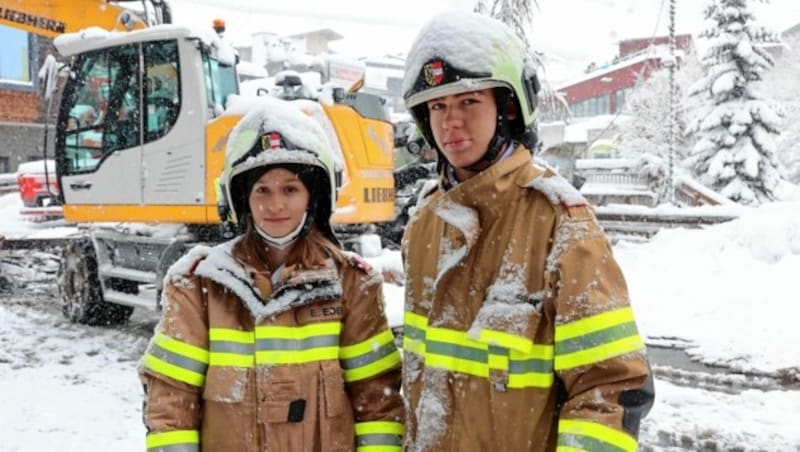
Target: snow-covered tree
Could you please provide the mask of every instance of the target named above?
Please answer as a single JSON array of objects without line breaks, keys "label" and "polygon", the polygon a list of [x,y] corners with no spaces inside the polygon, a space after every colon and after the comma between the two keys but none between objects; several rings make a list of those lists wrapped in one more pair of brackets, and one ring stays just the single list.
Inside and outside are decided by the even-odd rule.
[{"label": "snow-covered tree", "polygon": [[[666,158],[669,150],[669,130],[666,126],[670,119],[669,72],[666,67],[652,73],[648,79],[639,82],[625,101],[623,110],[626,120],[619,122],[617,149],[622,157],[633,158],[646,154]],[[675,76],[679,99],[685,98],[691,84],[701,76],[701,67],[694,53],[690,52],[681,57]],[[677,110],[678,127],[684,128],[686,123],[686,112],[698,104],[690,98],[681,102]],[[690,144],[690,136],[678,137],[676,145],[676,159],[681,160],[687,156]]]},{"label": "snow-covered tree", "polygon": [[753,205],[775,199],[774,191],[781,178],[781,170],[776,154],[775,136],[779,133],[780,117],[773,102],[758,92],[756,83],[762,80],[763,73],[774,64],[772,58],[761,45],[778,42],[777,36],[756,24],[750,6],[753,1],[769,2],[766,0],[707,0],[704,9],[706,27],[699,36],[708,39],[709,48],[701,60],[706,68],[706,75],[692,86],[689,93],[703,98],[703,104],[694,111],[686,130],[697,140],[686,162],[701,182],[732,200]]},{"label": "snow-covered tree", "polygon": [[530,43],[527,34],[531,28],[533,15],[533,8],[539,8],[538,0],[477,0],[474,8],[474,12],[488,15],[501,21],[512,28],[525,45],[529,47],[534,61],[536,65],[538,77],[541,84],[541,91],[538,96],[547,104],[549,110],[557,116],[570,116],[567,103],[563,96],[554,89],[546,75],[546,56],[530,47]]},{"label": "snow-covered tree", "polygon": [[781,49],[781,54],[777,57],[775,67],[764,76],[764,92],[769,96],[780,103],[784,116],[784,121],[780,136],[777,141],[779,159],[786,169],[786,178],[796,184],[800,184],[800,132],[800,86],[797,82],[800,77],[800,36],[796,35],[785,40],[786,46]]},{"label": "snow-covered tree", "polygon": [[531,27],[531,23],[533,16],[533,7],[538,7],[537,0],[478,0],[474,9],[475,12],[486,14],[501,21],[513,29],[527,46],[529,42],[527,35]]}]

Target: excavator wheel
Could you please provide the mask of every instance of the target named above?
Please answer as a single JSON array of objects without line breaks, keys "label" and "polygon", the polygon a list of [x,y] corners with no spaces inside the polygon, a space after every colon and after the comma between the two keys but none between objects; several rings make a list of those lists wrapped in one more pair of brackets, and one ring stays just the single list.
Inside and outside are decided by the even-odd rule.
[{"label": "excavator wheel", "polygon": [[98,277],[96,256],[91,241],[87,239],[82,239],[69,242],[64,248],[58,271],[57,282],[64,316],[72,322],[90,325],[105,326],[117,325],[123,323],[129,318],[133,311],[132,307],[103,302],[102,288]]}]

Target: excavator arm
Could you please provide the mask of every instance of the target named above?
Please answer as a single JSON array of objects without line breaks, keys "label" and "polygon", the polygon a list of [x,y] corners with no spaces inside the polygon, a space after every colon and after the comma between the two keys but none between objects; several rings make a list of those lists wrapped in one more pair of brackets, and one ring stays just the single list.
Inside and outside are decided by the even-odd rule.
[{"label": "excavator arm", "polygon": [[128,31],[144,28],[152,24],[171,22],[169,7],[163,0],[153,0],[146,2],[135,0],[136,5],[148,5],[140,11],[120,5],[126,0],[111,2],[107,0],[0,0],[0,24],[50,38],[54,38],[61,34],[75,32],[91,26],[95,26],[111,31]]}]

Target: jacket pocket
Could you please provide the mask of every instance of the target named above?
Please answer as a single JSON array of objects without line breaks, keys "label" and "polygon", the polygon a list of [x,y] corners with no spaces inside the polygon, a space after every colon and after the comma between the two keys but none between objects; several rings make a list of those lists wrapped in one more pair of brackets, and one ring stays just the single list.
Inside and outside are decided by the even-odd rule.
[{"label": "jacket pocket", "polygon": [[304,437],[306,424],[314,421],[313,416],[308,420],[307,402],[300,390],[300,384],[296,381],[271,381],[264,383],[260,391],[263,397],[259,402],[260,406],[263,411],[263,435],[267,450],[290,451],[303,452],[305,443]]},{"label": "jacket pocket", "polygon": [[232,450],[252,452],[253,448],[252,440],[254,432],[254,406],[252,402],[252,387],[247,383],[250,379],[250,369],[238,369],[234,368],[210,366],[207,372],[202,395],[204,404],[201,442],[204,450],[213,451],[223,451]]},{"label": "jacket pocket", "polygon": [[353,411],[350,399],[347,394],[343,378],[343,372],[338,362],[334,361],[322,361],[320,372],[320,422],[321,444],[325,445],[325,450],[334,451],[346,451],[353,450],[355,438]]}]

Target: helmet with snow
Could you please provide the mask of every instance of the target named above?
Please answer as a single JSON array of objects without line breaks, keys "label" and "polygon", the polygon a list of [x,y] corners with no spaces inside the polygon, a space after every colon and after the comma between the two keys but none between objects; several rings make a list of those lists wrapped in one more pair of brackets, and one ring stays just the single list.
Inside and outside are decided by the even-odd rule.
[{"label": "helmet with snow", "polygon": [[[535,112],[540,87],[532,56],[522,42],[508,26],[486,15],[466,12],[448,12],[437,15],[423,27],[415,39],[407,58],[403,89],[406,106],[414,118],[428,143],[438,150],[441,165],[442,155],[433,137],[426,102],[445,96],[493,88],[499,113],[495,134],[485,155],[472,168],[479,169],[493,160],[510,139],[522,144],[533,152],[537,142]],[[518,114],[514,120],[509,120],[505,112],[509,101],[516,105]]]},{"label": "helmet with snow", "polygon": [[306,115],[293,103],[262,96],[257,107],[253,107],[235,126],[228,138],[223,171],[220,180],[220,200],[218,205],[221,218],[225,221],[243,225],[248,219],[250,212],[248,199],[253,186],[262,175],[273,168],[284,168],[296,174],[310,194],[310,199],[305,222],[292,238],[299,238],[308,233],[312,225],[316,225],[320,232],[335,244],[339,243],[330,225],[330,216],[335,208],[336,194],[333,157],[329,142],[320,125],[312,118]]}]

